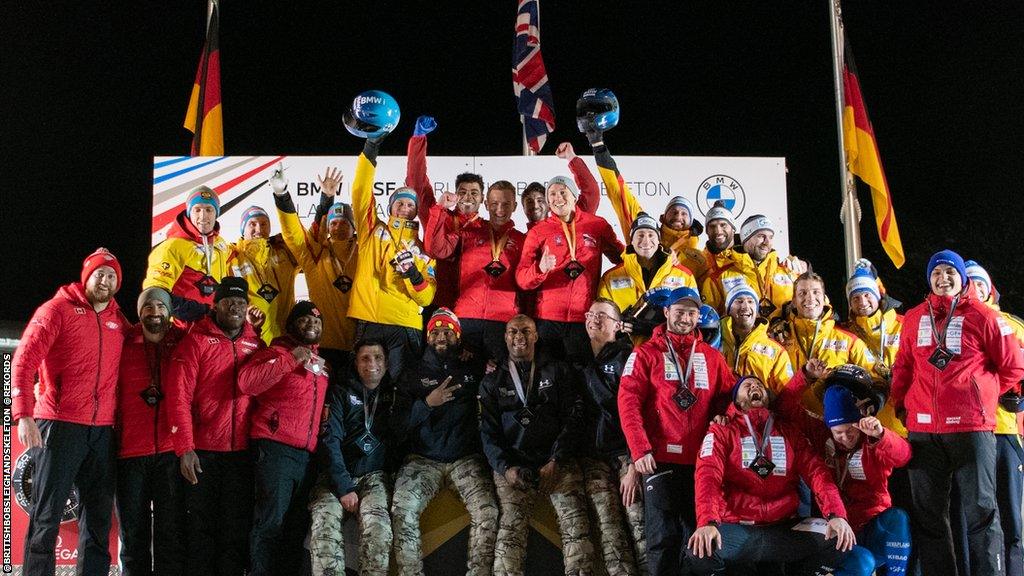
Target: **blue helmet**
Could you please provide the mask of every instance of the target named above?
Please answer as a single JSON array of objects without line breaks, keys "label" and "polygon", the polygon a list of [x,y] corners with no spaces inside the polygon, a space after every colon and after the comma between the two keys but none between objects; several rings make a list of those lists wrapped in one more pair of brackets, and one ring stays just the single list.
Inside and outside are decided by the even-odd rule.
[{"label": "blue helmet", "polygon": [[711,306],[705,304],[700,307],[700,317],[698,323],[698,328],[702,334],[703,340],[716,349],[721,349],[721,340],[720,317],[717,311]]},{"label": "blue helmet", "polygon": [[381,137],[391,132],[398,124],[400,117],[400,109],[396,100],[384,91],[370,90],[358,94],[353,100],[350,109],[345,112],[343,118],[346,129],[355,136],[365,138],[374,138]]},{"label": "blue helmet", "polygon": [[584,92],[577,102],[576,113],[579,131],[583,133],[590,131],[606,131],[616,126],[619,120],[619,103],[612,90],[593,88]]}]

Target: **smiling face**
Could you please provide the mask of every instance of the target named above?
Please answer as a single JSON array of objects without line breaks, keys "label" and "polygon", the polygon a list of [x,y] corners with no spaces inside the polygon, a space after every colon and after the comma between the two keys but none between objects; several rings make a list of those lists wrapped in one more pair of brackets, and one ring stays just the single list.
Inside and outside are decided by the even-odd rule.
[{"label": "smiling face", "polygon": [[938,264],[932,271],[930,278],[931,289],[934,294],[941,296],[953,296],[962,292],[962,280],[957,269],[952,266],[945,264]]},{"label": "smiling face", "polygon": [[416,204],[413,200],[406,198],[400,198],[391,203],[390,216],[410,220],[415,219],[417,215],[417,208]]},{"label": "smiling face", "polygon": [[206,235],[213,231],[216,221],[216,210],[212,205],[204,203],[198,203],[193,205],[189,212],[189,218],[192,223],[201,234]]},{"label": "smiling face", "polygon": [[321,318],[310,314],[300,317],[293,321],[289,328],[291,335],[304,345],[311,345],[319,343],[322,333],[322,322]]},{"label": "smiling face", "polygon": [[102,304],[108,302],[112,299],[118,288],[118,282],[117,275],[113,268],[109,266],[100,266],[94,270],[87,279],[84,287],[87,298],[91,304]]},{"label": "smiling face", "polygon": [[988,284],[984,280],[980,279],[971,279],[971,282],[974,286],[978,295],[979,300],[984,301],[988,300],[990,294],[990,290]]},{"label": "smiling face", "polygon": [[821,317],[824,309],[825,296],[823,283],[817,279],[812,279],[803,278],[797,280],[794,290],[794,302],[796,305],[797,313],[800,318],[816,320]]},{"label": "smiling face", "polygon": [[586,314],[585,328],[590,339],[605,342],[609,342],[615,339],[616,333],[619,325],[620,315],[617,309],[612,305],[606,302],[594,302]]},{"label": "smiling face", "polygon": [[513,360],[529,360],[533,358],[536,343],[538,339],[538,336],[535,324],[533,320],[524,316],[518,316],[511,319],[506,326],[505,336],[505,340],[510,356]]},{"label": "smiling face", "polygon": [[857,447],[861,440],[862,432],[851,423],[834,426],[830,428],[834,441],[846,450],[852,450]]},{"label": "smiling face", "polygon": [[445,356],[457,351],[459,340],[458,336],[452,328],[446,326],[432,327],[427,334],[427,344],[440,356]]},{"label": "smiling face", "polygon": [[696,327],[699,321],[700,313],[700,309],[698,305],[690,300],[682,300],[664,308],[664,313],[666,317],[667,325],[669,332],[676,334],[685,335],[690,334]]},{"label": "smiling face", "polygon": [[576,203],[576,198],[566,185],[557,183],[549,186],[546,196],[547,203],[552,213],[562,219],[567,221],[574,211]]},{"label": "smiling face", "polygon": [[328,225],[328,232],[333,239],[344,240],[351,238],[354,233],[352,226],[346,218],[333,218]]},{"label": "smiling face", "polygon": [[748,331],[752,329],[756,322],[757,318],[757,309],[758,303],[752,296],[745,294],[741,294],[734,299],[728,312],[732,319],[734,328],[737,328]]},{"label": "smiling face", "polygon": [[735,228],[727,220],[717,219],[708,223],[707,227],[708,241],[711,247],[719,251],[730,247],[733,243],[735,232]]},{"label": "smiling face", "polygon": [[689,229],[692,222],[692,218],[688,210],[682,205],[677,204],[671,206],[666,209],[661,218],[661,222],[672,230],[681,231]]},{"label": "smiling face", "polygon": [[879,304],[879,300],[869,290],[860,290],[849,296],[850,311],[855,316],[867,317],[872,315],[878,310]]},{"label": "smiling face", "polygon": [[539,189],[533,189],[523,195],[522,200],[523,211],[529,222],[537,222],[546,218],[548,211],[548,206],[546,196],[544,191]]},{"label": "smiling face", "polygon": [[355,363],[356,371],[363,385],[370,390],[375,389],[381,382],[385,374],[386,366],[385,352],[382,346],[377,344],[362,345],[356,352]]},{"label": "smiling face", "polygon": [[460,213],[464,215],[471,215],[477,213],[483,200],[483,190],[479,183],[475,182],[461,182],[456,189],[457,203],[457,208]]},{"label": "smiling face", "polygon": [[636,231],[632,236],[631,241],[631,245],[635,253],[642,258],[649,259],[653,257],[657,251],[660,244],[660,238],[656,231],[647,228],[643,228]]},{"label": "smiling face", "polygon": [[248,303],[246,299],[238,296],[222,297],[215,305],[215,320],[217,325],[226,332],[233,332],[241,329],[245,322]]},{"label": "smiling face", "polygon": [[762,262],[773,249],[774,232],[771,230],[759,230],[752,236],[743,243],[744,249],[751,257],[756,262]]},{"label": "smiling face", "polygon": [[486,204],[490,222],[494,227],[498,227],[502,226],[512,218],[517,206],[514,187],[513,189],[505,189],[493,187],[487,191],[487,200]]}]

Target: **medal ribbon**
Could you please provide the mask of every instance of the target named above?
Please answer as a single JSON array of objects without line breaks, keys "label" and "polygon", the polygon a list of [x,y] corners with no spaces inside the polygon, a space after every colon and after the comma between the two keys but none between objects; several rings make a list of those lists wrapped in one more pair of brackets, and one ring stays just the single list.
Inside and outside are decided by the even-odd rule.
[{"label": "medal ribbon", "polygon": [[368,408],[368,390],[364,387],[362,392],[363,400],[364,426],[366,432],[372,436],[371,430],[375,418],[375,414],[377,410],[381,394],[379,391],[375,396],[372,409]]},{"label": "medal ribbon", "polygon": [[692,368],[693,355],[694,355],[697,340],[695,337],[692,345],[686,367],[685,372],[680,372],[680,365],[676,354],[668,334],[666,334],[665,337],[667,347],[669,351],[671,360],[680,376],[681,379],[680,388],[688,388],[688,383]]},{"label": "medal ribbon", "polygon": [[770,414],[765,424],[763,435],[759,441],[757,437],[754,429],[748,415],[744,413],[744,419],[756,449],[754,460],[764,456],[764,452],[769,442],[774,420],[774,415]]},{"label": "medal ribbon", "polygon": [[956,307],[959,301],[959,295],[954,298],[941,335],[938,332],[933,310],[930,301],[926,300],[928,306],[931,329],[937,348],[945,348],[945,342],[949,326],[953,316]]},{"label": "medal ribbon", "polygon": [[492,261],[498,261],[507,241],[508,235],[508,228],[500,237],[496,242],[495,238],[495,234],[493,226],[489,226],[490,242]]},{"label": "medal ribbon", "polygon": [[527,400],[533,384],[536,366],[535,362],[531,362],[530,374],[525,391],[518,372],[518,368],[513,360],[509,359],[508,361],[510,373],[514,384],[517,395],[520,399],[524,407],[528,407]]},{"label": "medal ribbon", "polygon": [[576,227],[575,218],[568,226],[564,220],[559,219],[564,234],[567,241],[567,246],[571,262],[572,261],[576,261]]}]

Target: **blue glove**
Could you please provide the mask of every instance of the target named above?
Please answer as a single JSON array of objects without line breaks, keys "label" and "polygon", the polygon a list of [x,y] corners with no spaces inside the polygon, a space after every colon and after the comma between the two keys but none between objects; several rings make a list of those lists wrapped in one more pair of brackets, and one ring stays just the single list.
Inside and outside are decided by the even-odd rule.
[{"label": "blue glove", "polygon": [[646,301],[652,305],[660,307],[667,307],[673,291],[671,288],[663,287],[658,287],[648,290],[643,296]]},{"label": "blue glove", "polygon": [[414,130],[414,136],[424,136],[430,133],[437,128],[437,123],[433,117],[424,115],[417,118]]}]

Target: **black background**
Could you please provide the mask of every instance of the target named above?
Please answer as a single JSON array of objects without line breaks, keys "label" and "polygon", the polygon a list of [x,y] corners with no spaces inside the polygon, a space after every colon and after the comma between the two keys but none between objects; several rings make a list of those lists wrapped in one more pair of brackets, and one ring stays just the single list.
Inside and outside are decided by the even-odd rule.
[{"label": "black background", "polygon": [[[2,25],[2,243],[6,264],[0,319],[22,321],[61,284],[78,278],[81,260],[97,246],[110,247],[124,263],[125,287],[117,297],[131,318],[148,254],[153,155],[187,155],[191,135],[181,127],[203,39],[205,1],[17,2],[6,7]],[[844,265],[828,12],[827,2],[585,2],[543,0],[541,7],[541,41],[555,100],[558,127],[544,151],[569,138],[581,153],[588,149],[571,116],[577,95],[592,86],[612,87],[623,107],[621,124],[605,137],[614,154],[783,156],[787,158],[791,248],[827,277],[831,298],[843,303]],[[924,265],[934,251],[948,246],[985,263],[1003,294],[1004,309],[1022,310],[1019,194],[1024,163],[1018,141],[1024,127],[1023,5],[1019,2],[951,3],[900,0],[846,2],[845,20],[892,193],[907,256],[907,266],[897,272],[880,249],[867,190],[862,188],[864,254],[878,265],[891,293],[912,304],[926,292]],[[272,3],[224,0],[220,30],[226,153],[231,154],[357,154],[362,143],[341,128],[341,114],[354,94],[368,88],[385,89],[400,101],[404,119],[381,153],[401,155],[416,115],[432,113],[441,126],[431,137],[432,155],[507,155],[521,152],[520,128],[510,78],[516,1]]]}]

